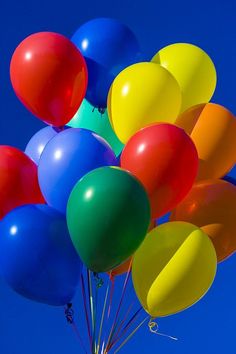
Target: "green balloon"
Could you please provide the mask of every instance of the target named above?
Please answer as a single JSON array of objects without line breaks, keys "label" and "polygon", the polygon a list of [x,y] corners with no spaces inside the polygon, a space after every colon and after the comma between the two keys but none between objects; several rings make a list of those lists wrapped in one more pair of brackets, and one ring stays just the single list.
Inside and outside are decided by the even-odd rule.
[{"label": "green balloon", "polygon": [[98,109],[93,107],[88,101],[84,99],[79,109],[75,115],[72,119],[67,125],[73,128],[81,128],[88,129],[96,133],[105,139],[111,146],[117,157],[122,151],[124,145],[120,141],[113,130],[110,123],[108,115],[106,109],[102,114]]},{"label": "green balloon", "polygon": [[75,186],[71,193],[67,207],[67,223],[72,241],[78,253],[82,260],[89,269],[95,272],[104,272],[110,270],[124,261],[135,252],[142,242],[147,232],[150,221],[150,207],[148,197],[144,188],[138,180],[128,172],[116,167],[103,167],[92,171],[83,177]]}]

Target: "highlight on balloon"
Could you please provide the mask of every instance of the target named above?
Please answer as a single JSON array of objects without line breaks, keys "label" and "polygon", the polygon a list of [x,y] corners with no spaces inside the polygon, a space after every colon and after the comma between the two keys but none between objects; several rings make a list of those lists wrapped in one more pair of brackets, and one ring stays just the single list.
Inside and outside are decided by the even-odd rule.
[{"label": "highlight on balloon", "polygon": [[[147,325],[152,333],[177,339],[159,331],[158,318],[173,315],[192,306],[204,296],[214,281],[218,263],[231,256],[236,251],[236,182],[231,184],[226,174],[234,167],[236,160],[236,120],[234,114],[222,105],[211,101],[216,87],[217,77],[215,65],[206,51],[191,43],[168,44],[163,48],[154,48],[156,54],[146,62],[137,38],[129,27],[114,19],[98,18],[81,25],[70,39],[55,32],[40,32],[23,39],[14,51],[10,64],[10,77],[13,90],[25,108],[46,125],[29,140],[24,152],[14,147],[0,145],[0,256],[1,272],[8,285],[17,293],[33,301],[63,308],[66,320],[78,337],[82,351],[86,353],[103,354],[119,352],[141,327]],[[80,317],[76,314],[75,303],[80,307]]]}]

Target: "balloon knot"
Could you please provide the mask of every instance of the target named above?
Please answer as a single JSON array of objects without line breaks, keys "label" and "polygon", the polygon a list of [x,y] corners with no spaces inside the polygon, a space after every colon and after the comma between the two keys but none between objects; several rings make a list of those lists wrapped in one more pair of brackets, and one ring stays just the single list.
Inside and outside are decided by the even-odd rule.
[{"label": "balloon knot", "polygon": [[106,109],[104,108],[99,107],[98,110],[101,115],[101,116],[105,113]]},{"label": "balloon knot", "polygon": [[178,338],[165,334],[159,332],[159,327],[157,323],[154,319],[154,318],[151,317],[148,324],[150,332],[158,335],[166,337],[173,340],[178,340]]},{"label": "balloon knot", "polygon": [[99,274],[95,272],[93,274],[96,282],[96,286],[97,288],[101,288],[103,286],[104,282],[102,278],[100,278]]},{"label": "balloon knot", "polygon": [[71,324],[74,322],[74,311],[72,307],[72,303],[68,303],[66,308],[65,309],[65,316],[68,323]]},{"label": "balloon knot", "polygon": [[158,324],[157,323],[154,319],[154,318],[151,317],[148,324],[150,332],[155,333],[157,333],[159,328]]}]

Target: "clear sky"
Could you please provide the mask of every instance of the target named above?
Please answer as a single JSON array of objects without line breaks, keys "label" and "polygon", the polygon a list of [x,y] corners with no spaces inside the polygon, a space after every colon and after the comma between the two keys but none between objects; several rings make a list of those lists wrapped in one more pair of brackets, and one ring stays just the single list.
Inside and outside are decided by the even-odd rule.
[{"label": "clear sky", "polygon": [[[0,143],[16,146],[23,149],[30,137],[44,125],[29,113],[16,98],[9,81],[9,64],[11,56],[18,43],[31,33],[48,30],[58,32],[70,37],[81,24],[90,19],[102,16],[118,18],[131,27],[136,34],[148,59],[163,46],[176,42],[190,42],[199,46],[209,53],[215,63],[218,74],[218,84],[213,101],[224,105],[236,113],[236,37],[235,24],[236,4],[234,0],[223,1],[219,0],[178,1],[136,0],[68,0],[64,1],[46,0],[34,1],[24,0],[4,1],[0,8]],[[145,325],[121,353],[134,354],[154,353],[167,354],[200,354],[235,353],[236,277],[236,255],[219,265],[217,276],[211,290],[197,305],[177,315],[159,320],[160,331],[179,337],[177,342],[151,334]],[[82,352],[76,339],[63,317],[63,309],[50,307],[28,301],[11,291],[0,277],[0,354],[77,354]]]}]

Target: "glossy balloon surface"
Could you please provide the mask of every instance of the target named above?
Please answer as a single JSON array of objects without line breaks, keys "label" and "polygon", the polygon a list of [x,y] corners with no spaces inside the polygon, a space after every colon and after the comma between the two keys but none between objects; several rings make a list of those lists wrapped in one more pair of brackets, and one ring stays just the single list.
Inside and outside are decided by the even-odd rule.
[{"label": "glossy balloon surface", "polygon": [[9,213],[0,223],[0,263],[2,274],[9,285],[18,293],[32,300],[45,303],[51,305],[61,306],[70,302],[76,290],[82,268],[82,264],[71,242],[68,232],[65,217],[58,212],[46,205],[27,205],[16,209]]},{"label": "glossy balloon surface", "polygon": [[188,223],[180,222],[169,222],[153,229],[147,236],[142,244],[137,251],[134,256],[132,267],[132,275],[134,287],[137,295],[144,309],[153,317],[160,317],[174,314],[189,307],[199,300],[207,291],[211,285],[215,276],[217,265],[215,250],[208,236],[196,226]]},{"label": "glossy balloon surface", "polygon": [[148,197],[143,187],[139,181],[128,172],[116,167],[103,167],[90,172],[79,181],[73,189],[68,202],[67,211],[67,222],[72,241],[76,249],[82,260],[89,269],[96,272],[103,272],[108,271],[123,262],[134,253],[144,239],[150,223],[150,209]]},{"label": "glossy balloon surface", "polygon": [[142,129],[133,136],[131,138],[125,146],[121,156],[121,167],[129,171],[137,177],[142,183],[146,189],[150,198],[152,214],[152,219],[159,217],[172,209],[184,198],[191,188],[197,175],[198,163],[198,158],[195,146],[187,134],[182,129],[170,124],[155,124]]},{"label": "glossy balloon surface", "polygon": [[41,155],[46,145],[60,130],[52,127],[45,127],[32,136],[25,149],[25,154],[28,156],[38,165]]},{"label": "glossy balloon surface", "polygon": [[108,99],[108,114],[113,128],[119,139],[125,144],[130,137],[143,127],[152,123],[161,122],[166,122],[173,123],[176,119],[180,111],[182,95],[178,84],[174,77],[164,68],[156,64],[148,62],[144,62],[132,65],[122,71],[115,79],[110,89]]},{"label": "glossy balloon surface", "polygon": [[117,75],[121,71],[126,67],[140,60],[140,50],[138,42],[132,31],[125,25],[117,20],[108,18],[98,18],[87,22],[80,27],[75,33],[72,38],[72,42],[77,46],[85,58],[88,69],[88,87],[86,95],[86,99],[95,107],[105,108],[107,104],[107,97],[110,86]]},{"label": "glossy balloon surface", "polygon": [[0,145],[0,219],[13,209],[24,204],[39,203],[44,203],[44,199],[40,190],[37,175],[37,167],[33,161],[19,149],[13,147]]},{"label": "glossy balloon surface", "polygon": [[87,71],[86,64],[82,55],[72,42],[61,34],[50,32],[40,32],[31,35],[22,41],[16,49],[12,57],[10,68],[11,81],[16,94],[22,103],[36,116],[48,124],[59,127],[65,125],[74,115],[77,111],[85,95],[87,84]]},{"label": "glossy balloon surface", "polygon": [[85,174],[94,169],[103,166],[116,165],[116,158],[110,146],[106,143],[104,139],[89,130],[83,129],[70,128],[56,135],[46,146],[42,154],[39,164],[38,171],[40,187],[45,198],[48,204],[58,210],[64,213],[66,212],[67,203],[70,193],[74,186]]},{"label": "glossy balloon surface", "polygon": [[180,220],[190,222],[198,226],[211,238],[216,250],[218,261],[222,261],[236,251],[236,239],[235,235],[236,225],[236,187],[232,184],[228,182],[220,180],[208,180],[206,181],[202,181],[194,185],[194,186],[187,196],[177,207],[172,213],[171,220]]},{"label": "glossy balloon surface", "polygon": [[168,70],[176,79],[181,89],[182,95],[182,105],[181,112],[195,105],[209,102],[215,90],[217,78],[215,66],[210,57],[200,48],[192,44],[186,43],[174,43],[163,48],[152,58],[152,62],[158,63]]}]

